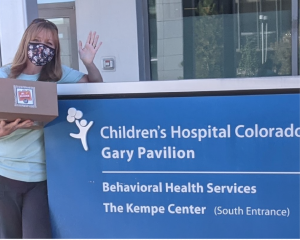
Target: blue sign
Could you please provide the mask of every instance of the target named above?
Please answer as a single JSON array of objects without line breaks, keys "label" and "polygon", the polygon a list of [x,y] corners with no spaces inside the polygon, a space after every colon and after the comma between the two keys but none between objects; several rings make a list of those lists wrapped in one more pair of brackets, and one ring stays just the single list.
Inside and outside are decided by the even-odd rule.
[{"label": "blue sign", "polygon": [[299,219],[300,215],[299,202],[300,173],[299,164],[300,129],[299,110],[300,94],[283,94],[277,95],[221,96],[153,98],[59,100],[59,117],[45,128],[49,197],[54,236],[58,238],[300,238]]}]

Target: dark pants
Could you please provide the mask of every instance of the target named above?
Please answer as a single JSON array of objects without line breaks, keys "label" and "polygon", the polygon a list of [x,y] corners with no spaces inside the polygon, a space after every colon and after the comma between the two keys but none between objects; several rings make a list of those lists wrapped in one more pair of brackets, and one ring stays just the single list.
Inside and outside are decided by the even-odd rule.
[{"label": "dark pants", "polygon": [[0,238],[32,238],[51,238],[51,231],[47,193],[47,185],[46,181],[38,182],[23,182],[10,179],[0,176]]}]

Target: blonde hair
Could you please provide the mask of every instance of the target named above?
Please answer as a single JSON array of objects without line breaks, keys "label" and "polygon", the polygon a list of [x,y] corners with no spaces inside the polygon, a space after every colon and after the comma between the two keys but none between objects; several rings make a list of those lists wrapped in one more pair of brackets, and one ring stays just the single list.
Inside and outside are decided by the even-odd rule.
[{"label": "blonde hair", "polygon": [[39,76],[38,81],[51,81],[56,82],[61,79],[62,75],[61,59],[60,54],[60,45],[58,37],[58,30],[55,24],[47,20],[43,19],[36,19],[32,21],[32,22],[25,31],[22,38],[12,63],[11,70],[9,77],[12,78],[17,78],[23,71],[26,68],[28,56],[28,46],[29,42],[37,36],[41,31],[46,30],[51,32],[53,36],[53,40],[55,48],[55,53],[54,57],[50,62],[43,66]]}]

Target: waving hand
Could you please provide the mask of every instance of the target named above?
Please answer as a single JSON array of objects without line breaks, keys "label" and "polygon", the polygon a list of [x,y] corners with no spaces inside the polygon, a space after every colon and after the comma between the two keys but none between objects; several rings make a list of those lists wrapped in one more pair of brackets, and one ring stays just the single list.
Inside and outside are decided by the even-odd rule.
[{"label": "waving hand", "polygon": [[79,41],[79,54],[80,58],[83,62],[85,66],[89,65],[94,62],[93,61],[96,54],[102,43],[103,42],[99,42],[98,44],[99,35],[96,35],[96,32],[90,32],[88,36],[87,40],[84,46],[85,47],[82,47],[82,43],[83,42]]}]

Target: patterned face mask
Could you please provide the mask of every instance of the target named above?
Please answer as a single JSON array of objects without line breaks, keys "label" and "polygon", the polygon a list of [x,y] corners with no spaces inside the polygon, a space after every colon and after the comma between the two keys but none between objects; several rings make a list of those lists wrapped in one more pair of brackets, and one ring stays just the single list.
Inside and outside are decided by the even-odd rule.
[{"label": "patterned face mask", "polygon": [[34,65],[39,66],[43,66],[48,63],[52,60],[55,54],[55,49],[48,46],[44,44],[40,43],[29,43],[28,46],[28,57],[29,59]]}]

